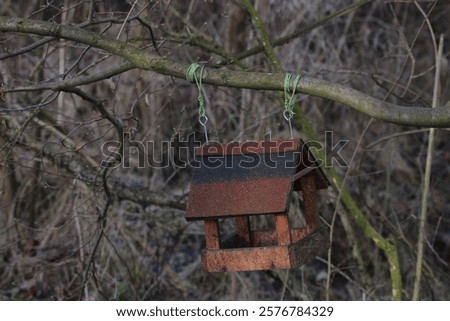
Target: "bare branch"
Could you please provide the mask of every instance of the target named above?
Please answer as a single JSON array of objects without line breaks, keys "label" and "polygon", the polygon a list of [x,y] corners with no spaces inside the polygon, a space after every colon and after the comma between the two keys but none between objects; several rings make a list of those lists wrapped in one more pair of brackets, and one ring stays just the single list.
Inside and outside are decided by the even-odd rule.
[{"label": "bare branch", "polygon": [[6,59],[14,57],[25,53],[33,50],[54,40],[56,39],[53,37],[46,37],[25,47],[20,48],[13,51],[0,54],[0,61]]},{"label": "bare branch", "polygon": [[[327,15],[318,19],[312,23],[293,32],[285,36],[280,38],[273,41],[272,45],[274,48],[288,43],[294,39],[298,38],[323,25],[329,21],[335,18],[342,16],[351,12],[363,6],[373,2],[375,0],[362,0],[344,8],[333,13]],[[262,46],[257,46],[237,55],[237,58],[242,59],[255,55],[264,51],[264,47]]]},{"label": "bare branch", "polygon": [[[419,107],[408,107],[385,102],[348,87],[318,79],[304,77],[298,84],[297,92],[329,99],[341,103],[372,117],[388,122],[411,126],[432,127],[441,128],[450,127],[450,107],[429,108]],[[29,33],[66,39],[98,48],[123,58],[137,68],[149,70],[166,75],[180,78],[184,78],[189,64],[178,62],[151,54],[127,43],[109,38],[89,31],[66,25],[60,25],[48,22],[18,18],[0,17],[0,30],[6,32],[14,32]],[[229,87],[265,90],[283,91],[284,74],[277,74],[237,71],[207,69],[202,83]]]},{"label": "bare branch", "polygon": [[107,79],[135,68],[131,63],[125,63],[125,64],[105,70],[105,71],[92,75],[86,76],[82,76],[75,78],[60,81],[52,82],[44,82],[36,85],[20,87],[10,88],[4,90],[5,93],[12,92],[37,91],[48,90],[57,91],[61,90],[66,91],[70,90],[72,88],[97,82],[102,80]]}]

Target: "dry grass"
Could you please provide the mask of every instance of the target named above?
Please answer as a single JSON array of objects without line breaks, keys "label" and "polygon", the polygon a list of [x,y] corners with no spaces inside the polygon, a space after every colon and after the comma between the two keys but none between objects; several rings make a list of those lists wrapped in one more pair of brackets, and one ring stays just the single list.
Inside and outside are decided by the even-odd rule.
[{"label": "dry grass", "polygon": [[[64,93],[61,106],[54,92],[44,91],[8,92],[5,103],[0,103],[0,254],[0,300],[72,300],[76,299],[139,300],[320,300],[326,297],[327,264],[325,255],[296,270],[209,274],[202,272],[199,254],[204,242],[202,223],[186,223],[183,210],[189,189],[191,169],[138,167],[137,149],[130,148],[131,166],[109,171],[107,184],[111,197],[103,236],[96,250],[95,245],[101,232],[99,216],[108,204],[107,193],[90,160],[98,164],[105,158],[101,151],[102,143],[118,140],[114,128],[91,104],[70,93]],[[429,31],[422,27],[423,17],[413,5],[376,2],[332,21],[276,49],[284,68],[289,71],[348,85],[376,97],[403,104],[431,105],[434,57]],[[378,232],[398,245],[404,285],[403,299],[410,299],[413,288],[420,202],[428,132],[374,121],[362,139],[362,145],[348,174],[347,182],[358,204]],[[183,80],[160,76],[150,72],[134,70],[81,88],[104,101],[106,109],[120,119],[135,141],[153,141],[158,148],[147,155],[157,160],[170,158],[160,142],[187,138],[193,131],[202,138],[202,131],[197,122],[196,88]],[[230,2],[186,1],[153,1],[138,1],[131,16],[142,10],[141,17],[150,22],[161,54],[184,61],[202,61],[214,65],[225,58],[186,43],[197,36],[214,41],[235,54],[259,44],[248,17]],[[289,133],[274,93],[204,86],[211,138],[219,141],[262,139],[268,131],[275,138],[287,137]],[[436,133],[436,145],[433,164],[422,295],[426,300],[449,300],[450,241],[449,131],[439,129]],[[349,300],[378,300],[390,298],[390,283],[386,260],[359,231],[353,236],[346,235],[339,218],[335,226],[332,254],[330,299]],[[8,89],[33,85],[59,77],[60,53],[64,47],[64,71],[73,66],[66,78],[92,74],[121,63],[120,59],[77,44],[54,41],[25,54],[1,61],[2,77]],[[346,139],[350,141],[341,154],[349,161],[369,118],[337,103],[300,95],[299,101],[320,137],[324,138],[325,131],[333,131],[335,140]],[[354,1],[297,1],[282,3],[278,1],[256,1],[255,5],[273,39],[286,35],[324,15],[337,10]],[[60,6],[64,1],[49,1],[52,5],[39,12],[40,1],[35,0],[17,11],[18,4],[0,4],[5,14],[60,21]],[[97,18],[125,17],[130,7],[119,1],[98,1]],[[441,1],[431,12],[430,19],[436,34],[446,31],[450,8]],[[3,50],[15,50],[42,38],[34,36],[2,34],[0,40]],[[148,29],[135,20],[125,24],[120,40],[149,36]],[[323,219],[329,223],[336,206],[336,195],[331,191],[322,194],[320,207]],[[88,14],[89,1],[72,1],[65,19],[77,22]],[[262,53],[242,60],[252,70],[267,71],[269,65]],[[123,24],[105,24],[89,27],[116,38]],[[444,49],[442,88],[449,88],[449,49]],[[155,51],[149,39],[135,44]],[[448,91],[442,90],[441,102],[449,100]],[[175,33],[186,37],[175,42]],[[4,112],[5,108],[28,110]],[[51,100],[46,106],[29,108]],[[358,255],[362,255],[363,266],[358,264]],[[295,133],[302,137],[301,127]],[[347,168],[337,168],[343,174]]]}]

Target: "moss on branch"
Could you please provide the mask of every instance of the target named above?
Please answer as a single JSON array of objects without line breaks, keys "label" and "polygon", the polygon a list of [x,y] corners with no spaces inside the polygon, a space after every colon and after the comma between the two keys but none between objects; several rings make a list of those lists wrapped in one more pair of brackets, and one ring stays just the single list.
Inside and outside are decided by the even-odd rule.
[{"label": "moss on branch", "polygon": [[[173,77],[184,78],[189,64],[178,62],[151,54],[128,43],[112,39],[108,37],[76,27],[35,20],[0,16],[0,31],[26,33],[52,37],[69,40],[101,49],[111,54],[119,56],[129,62],[136,68],[148,70]],[[348,87],[323,80],[304,77],[299,81],[297,91],[301,93],[324,98],[344,104],[369,116],[384,121],[404,125],[413,126],[443,128],[450,127],[450,107],[446,106],[437,108],[413,107],[402,106],[385,102]],[[236,71],[207,68],[202,83],[220,86],[261,90],[283,91],[284,75],[279,73],[275,74],[241,71]]]},{"label": "moss on branch", "polygon": [[[374,241],[375,245],[383,251],[387,257],[390,271],[392,288],[392,300],[401,300],[402,284],[402,280],[400,272],[400,265],[396,246],[387,239],[383,238],[374,228],[358,207],[349,191],[344,184],[343,180],[338,174],[333,167],[325,168],[332,180],[334,186],[341,194],[342,203],[346,206],[354,220],[355,220],[363,231],[365,235]],[[281,64],[272,47],[265,26],[261,21],[257,13],[250,0],[242,0],[242,3],[251,17],[266,54],[275,70],[280,73],[284,73]],[[317,141],[318,137],[313,129],[311,124],[302,110],[297,104],[295,107],[296,117],[307,135],[308,138]],[[326,159],[325,151],[318,151],[320,159]]]}]

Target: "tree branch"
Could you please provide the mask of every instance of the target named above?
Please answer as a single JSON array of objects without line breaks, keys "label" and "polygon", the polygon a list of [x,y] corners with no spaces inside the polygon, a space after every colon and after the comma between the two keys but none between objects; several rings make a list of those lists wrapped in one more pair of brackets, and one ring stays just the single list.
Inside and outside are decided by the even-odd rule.
[{"label": "tree branch", "polygon": [[5,93],[11,92],[38,91],[46,90],[59,91],[69,91],[74,88],[80,86],[89,84],[106,79],[108,79],[119,74],[126,72],[135,68],[133,64],[129,63],[125,63],[119,66],[108,69],[96,74],[83,76],[78,77],[59,81],[49,82],[43,82],[35,85],[29,86],[10,88],[5,89]]},{"label": "tree branch", "polygon": [[275,53],[273,48],[271,42],[270,38],[264,23],[262,22],[251,1],[249,0],[242,0],[241,3],[246,10],[250,16],[253,22],[254,26],[257,30],[257,34],[259,38],[264,51],[272,66],[277,73],[283,73],[283,70],[280,61]]},{"label": "tree branch", "polygon": [[[311,24],[301,28],[287,35],[273,41],[272,45],[274,48],[288,43],[292,40],[300,37],[321,26],[333,19],[342,16],[351,12],[363,6],[373,2],[375,0],[362,0],[335,12],[322,17],[318,19]],[[264,51],[264,47],[262,45],[249,49],[242,53],[236,55],[238,59],[243,59],[248,57],[260,53]]]},{"label": "tree branch", "polygon": [[[408,107],[385,102],[348,87],[322,80],[304,77],[299,81],[297,91],[301,93],[328,99],[344,104],[367,115],[383,121],[404,125],[441,128],[450,127],[450,107],[429,108],[419,107]],[[184,78],[189,64],[176,62],[172,60],[151,54],[127,43],[109,38],[89,31],[66,25],[61,25],[49,22],[19,18],[0,17],[0,31],[38,34],[44,36],[51,36],[89,45],[106,51],[123,58],[137,68],[153,71],[162,74],[180,78]],[[253,72],[207,69],[203,80],[204,84],[249,89],[283,91],[284,74],[259,73]]]},{"label": "tree branch", "polygon": [[54,40],[56,38],[52,37],[47,37],[40,40],[25,47],[20,48],[12,51],[0,54],[0,60],[2,60],[14,57],[28,52],[40,47]]},{"label": "tree branch", "polygon": [[[337,190],[338,196],[338,202],[342,202],[347,208],[355,220],[363,230],[366,236],[373,240],[377,247],[383,250],[388,259],[391,278],[392,290],[392,299],[397,300],[401,300],[402,284],[400,266],[396,246],[387,239],[383,238],[373,227],[363,213],[357,206],[348,189],[345,185],[347,175],[342,178],[338,174],[333,167],[327,167],[326,169],[331,179],[333,187]],[[260,19],[250,0],[242,0],[242,3],[252,18],[254,25],[258,32],[258,36],[263,44],[265,52],[275,70],[280,73],[284,73],[281,64],[272,47],[265,26]],[[302,125],[308,139],[318,141],[318,138],[314,131],[312,125],[301,108],[296,104],[295,109],[296,113],[296,117]],[[354,234],[352,229],[344,212],[341,218],[344,228],[350,235]],[[320,159],[327,159],[324,150],[320,150],[318,153]],[[330,270],[328,270],[327,289],[327,300],[329,295],[328,291],[330,279]],[[352,157],[350,164],[352,164],[357,151],[358,151],[361,141],[359,141],[355,152]],[[332,244],[333,226],[332,222],[330,233],[330,244]],[[333,222],[338,207],[337,203],[335,213],[333,216]],[[331,247],[329,253],[329,262],[331,258]],[[366,134],[362,133],[360,140]],[[374,119],[372,118],[369,123]]]}]

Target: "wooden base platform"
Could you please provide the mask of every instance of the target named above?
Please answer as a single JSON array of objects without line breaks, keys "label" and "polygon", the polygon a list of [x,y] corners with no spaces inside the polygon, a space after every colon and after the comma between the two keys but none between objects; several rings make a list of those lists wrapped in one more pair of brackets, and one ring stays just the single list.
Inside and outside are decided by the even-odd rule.
[{"label": "wooden base platform", "polygon": [[251,231],[251,244],[247,247],[237,247],[241,243],[238,235],[234,235],[222,243],[219,249],[207,249],[203,251],[202,256],[203,268],[208,272],[243,271],[279,269],[292,269],[304,264],[308,260],[320,254],[329,247],[328,232],[326,228],[320,227],[309,235],[305,236],[304,229],[295,229],[291,231],[292,244],[282,245],[277,245],[277,237],[275,231]]}]

